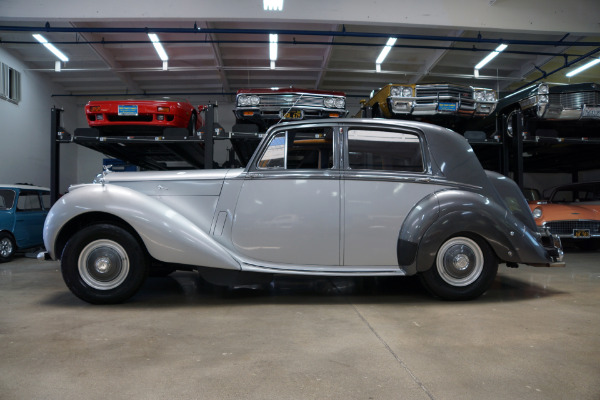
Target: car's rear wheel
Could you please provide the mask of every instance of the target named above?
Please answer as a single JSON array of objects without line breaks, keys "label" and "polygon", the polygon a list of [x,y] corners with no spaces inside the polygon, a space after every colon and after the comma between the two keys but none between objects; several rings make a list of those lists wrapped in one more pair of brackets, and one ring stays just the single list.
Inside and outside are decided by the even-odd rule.
[{"label": "car's rear wheel", "polygon": [[16,249],[16,245],[11,235],[5,232],[0,232],[0,263],[6,262],[10,261],[13,257]]},{"label": "car's rear wheel", "polygon": [[148,274],[148,258],[144,249],[137,239],[129,232],[121,227],[109,224],[100,224],[87,227],[76,233],[67,243],[63,251],[61,259],[61,266],[63,278],[70,290],[78,297],[85,301],[95,304],[110,304],[123,302],[135,294],[142,285]]},{"label": "car's rear wheel", "polygon": [[431,268],[419,275],[426,289],[435,296],[448,300],[469,300],[478,297],[488,290],[496,277],[498,266],[498,260],[489,245],[480,238],[465,235],[452,237],[445,241],[438,250],[434,264]]}]

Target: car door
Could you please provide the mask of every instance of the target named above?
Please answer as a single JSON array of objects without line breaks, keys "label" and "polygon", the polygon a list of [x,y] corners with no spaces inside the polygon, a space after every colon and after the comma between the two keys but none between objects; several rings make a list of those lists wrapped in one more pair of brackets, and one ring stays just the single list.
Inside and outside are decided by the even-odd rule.
[{"label": "car door", "polygon": [[379,266],[398,266],[397,241],[404,218],[419,201],[434,191],[437,185],[427,184],[429,174],[424,153],[424,142],[420,132],[377,127],[362,126],[347,128],[346,147],[342,184],[343,198],[343,266],[363,266],[367,269]]},{"label": "car door", "polygon": [[246,257],[266,263],[304,265],[340,266],[340,187],[339,170],[335,154],[337,135],[332,127],[303,125],[299,127],[278,130],[249,168],[241,188],[235,212],[232,234],[232,242],[238,252]]},{"label": "car door", "polygon": [[14,234],[18,247],[23,248],[37,246],[43,244],[42,235],[44,222],[48,211],[43,208],[38,191],[32,190],[21,190],[18,196],[16,211],[16,219],[15,223]]}]

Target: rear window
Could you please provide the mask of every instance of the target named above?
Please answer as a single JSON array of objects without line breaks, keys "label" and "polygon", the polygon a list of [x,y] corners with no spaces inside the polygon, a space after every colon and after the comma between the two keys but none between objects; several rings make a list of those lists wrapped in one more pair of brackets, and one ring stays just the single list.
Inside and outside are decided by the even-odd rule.
[{"label": "rear window", "polygon": [[6,189],[0,189],[0,210],[7,210],[12,208],[14,203],[15,195],[16,195],[15,191]]},{"label": "rear window", "polygon": [[399,171],[420,172],[424,172],[424,166],[422,154],[422,148],[419,136],[409,133],[379,130],[350,129],[348,133],[348,145],[349,165],[350,169],[362,169],[388,171]]}]

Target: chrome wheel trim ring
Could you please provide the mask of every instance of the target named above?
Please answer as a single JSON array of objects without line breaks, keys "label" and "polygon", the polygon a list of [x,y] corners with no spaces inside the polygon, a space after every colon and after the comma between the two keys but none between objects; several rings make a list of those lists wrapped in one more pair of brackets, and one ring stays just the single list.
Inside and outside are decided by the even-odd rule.
[{"label": "chrome wheel trim ring", "polygon": [[78,261],[78,267],[79,273],[83,281],[92,288],[99,290],[110,290],[119,287],[125,280],[129,274],[130,266],[130,261],[124,248],[119,244],[111,240],[101,239],[92,242],[85,246],[81,252]]},{"label": "chrome wheel trim ring", "polygon": [[447,283],[453,286],[462,287],[470,285],[480,277],[483,270],[484,262],[484,258],[482,250],[474,240],[464,237],[456,237],[445,242],[439,250],[436,259],[436,268],[441,278]]},{"label": "chrome wheel trim ring", "polygon": [[8,237],[6,237],[1,240],[0,241],[0,256],[5,257],[7,257],[11,255],[13,251],[13,247],[12,242]]}]

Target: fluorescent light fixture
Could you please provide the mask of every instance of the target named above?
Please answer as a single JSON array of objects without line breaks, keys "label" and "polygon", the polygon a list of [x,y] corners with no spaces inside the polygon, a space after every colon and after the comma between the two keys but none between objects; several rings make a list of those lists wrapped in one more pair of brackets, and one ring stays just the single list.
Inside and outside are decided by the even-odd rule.
[{"label": "fluorescent light fixture", "polygon": [[394,45],[397,39],[398,38],[390,37],[378,57],[376,61],[376,64],[382,64],[385,59],[391,50],[391,49]]},{"label": "fluorescent light fixture", "polygon": [[600,63],[600,58],[591,61],[571,71],[566,74],[567,77],[571,77],[576,75],[585,70],[588,69],[597,64]]},{"label": "fluorescent light fixture", "polygon": [[270,60],[272,61],[276,61],[278,57],[278,35],[276,34],[271,34],[269,35],[270,41]]},{"label": "fluorescent light fixture", "polygon": [[269,11],[282,11],[283,9],[283,0],[263,0],[263,6],[264,10]]},{"label": "fluorescent light fixture", "polygon": [[163,62],[169,60],[169,58],[160,41],[157,35],[153,33],[148,33],[148,36],[152,42],[154,46],[156,51]]},{"label": "fluorescent light fixture", "polygon": [[162,68],[164,71],[168,70],[168,61],[163,61],[163,65]]},{"label": "fluorescent light fixture", "polygon": [[53,45],[46,40],[42,35],[38,34],[33,34],[33,36],[36,40],[42,44],[62,61],[64,62],[68,62],[69,60],[67,56],[65,55]]},{"label": "fluorescent light fixture", "polygon": [[61,61],[57,61],[59,60],[55,61],[55,72],[60,72],[61,70]]},{"label": "fluorescent light fixture", "polygon": [[381,64],[376,64],[376,72],[381,72]]},{"label": "fluorescent light fixture", "polygon": [[270,34],[269,37],[270,44],[269,48],[270,58],[270,67],[271,69],[275,69],[275,61],[277,60],[278,56],[278,35],[276,34]]},{"label": "fluorescent light fixture", "polygon": [[475,70],[479,70],[482,68],[493,59],[498,55],[498,54],[506,49],[508,45],[504,44],[500,44],[494,51],[489,54],[477,64],[474,68]]},{"label": "fluorescent light fixture", "polygon": [[474,76],[475,78],[479,78],[480,74],[479,73],[479,69],[474,69]]}]

